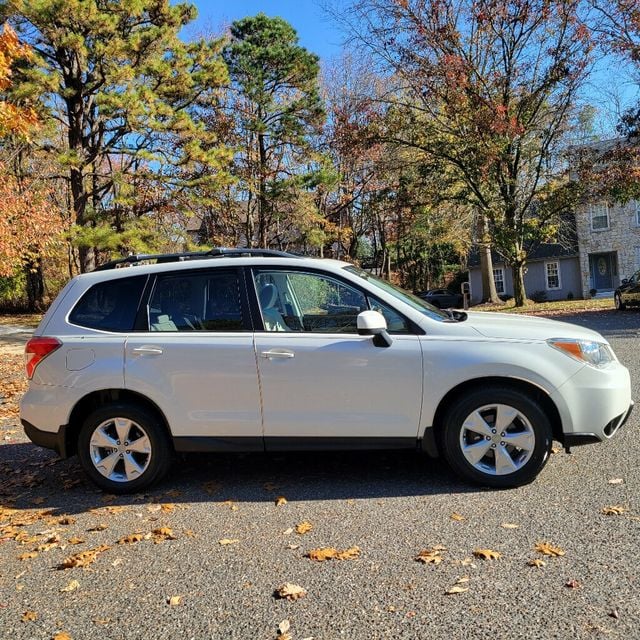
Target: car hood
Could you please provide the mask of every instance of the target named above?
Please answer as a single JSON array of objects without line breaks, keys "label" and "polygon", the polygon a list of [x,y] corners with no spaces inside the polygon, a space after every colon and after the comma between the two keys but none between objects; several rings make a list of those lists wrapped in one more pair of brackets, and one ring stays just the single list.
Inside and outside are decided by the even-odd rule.
[{"label": "car hood", "polygon": [[468,312],[467,323],[479,333],[487,338],[546,340],[552,338],[562,338],[588,340],[595,340],[601,342],[606,342],[602,335],[592,330],[568,323],[532,316],[487,312]]}]

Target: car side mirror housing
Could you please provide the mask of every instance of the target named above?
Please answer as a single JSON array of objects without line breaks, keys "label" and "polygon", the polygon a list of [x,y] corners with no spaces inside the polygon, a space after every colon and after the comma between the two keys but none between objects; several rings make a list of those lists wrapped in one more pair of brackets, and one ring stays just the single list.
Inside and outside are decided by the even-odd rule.
[{"label": "car side mirror housing", "polygon": [[627,278],[623,278],[625,279],[622,279],[621,284],[626,285],[624,284],[628,284],[629,280]]},{"label": "car side mirror housing", "polygon": [[357,317],[357,326],[358,334],[364,336],[374,336],[373,344],[378,347],[389,347],[393,342],[387,331],[387,324],[383,315],[377,311],[371,310],[360,312]]}]

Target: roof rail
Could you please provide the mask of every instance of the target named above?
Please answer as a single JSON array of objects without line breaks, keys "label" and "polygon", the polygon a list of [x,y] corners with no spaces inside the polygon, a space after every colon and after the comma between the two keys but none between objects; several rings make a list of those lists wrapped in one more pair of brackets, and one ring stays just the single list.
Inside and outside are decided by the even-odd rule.
[{"label": "roof rail", "polygon": [[142,254],[130,255],[123,258],[113,260],[98,266],[92,271],[102,271],[121,267],[134,265],[143,262],[154,260],[158,263],[178,262],[182,261],[226,257],[276,257],[299,258],[299,255],[282,251],[266,249],[217,247],[208,251],[196,252],[188,252],[157,254]]}]

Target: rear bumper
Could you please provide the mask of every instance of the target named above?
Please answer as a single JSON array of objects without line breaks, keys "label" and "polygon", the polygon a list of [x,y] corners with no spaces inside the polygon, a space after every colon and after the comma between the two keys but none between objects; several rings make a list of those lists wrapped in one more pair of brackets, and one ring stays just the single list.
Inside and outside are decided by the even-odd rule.
[{"label": "rear bumper", "polygon": [[42,447],[54,450],[63,458],[67,458],[65,434],[66,425],[61,426],[57,432],[44,431],[39,429],[27,421],[22,419],[22,425],[28,438],[35,444]]}]

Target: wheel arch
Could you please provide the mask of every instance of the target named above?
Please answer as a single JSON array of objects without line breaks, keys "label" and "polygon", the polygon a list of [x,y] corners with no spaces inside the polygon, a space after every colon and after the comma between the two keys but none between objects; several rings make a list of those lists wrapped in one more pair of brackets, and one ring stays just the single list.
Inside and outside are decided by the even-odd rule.
[{"label": "wheel arch", "polygon": [[[474,379],[463,382],[450,390],[441,400],[435,412],[433,422],[433,431],[436,436],[440,433],[443,427],[446,414],[459,398],[468,393],[491,386],[513,389],[527,394],[540,404],[548,418],[552,428],[553,438],[559,441],[564,440],[561,417],[557,407],[546,391],[538,386],[527,381],[508,377],[493,376]],[[438,442],[437,436],[434,441]]]},{"label": "wheel arch", "polygon": [[78,401],[71,412],[67,428],[65,432],[65,455],[70,456],[76,454],[79,433],[85,418],[93,411],[101,406],[118,402],[136,404],[155,414],[171,441],[172,436],[167,419],[158,405],[142,394],[124,389],[111,388],[94,391],[86,395]]}]

